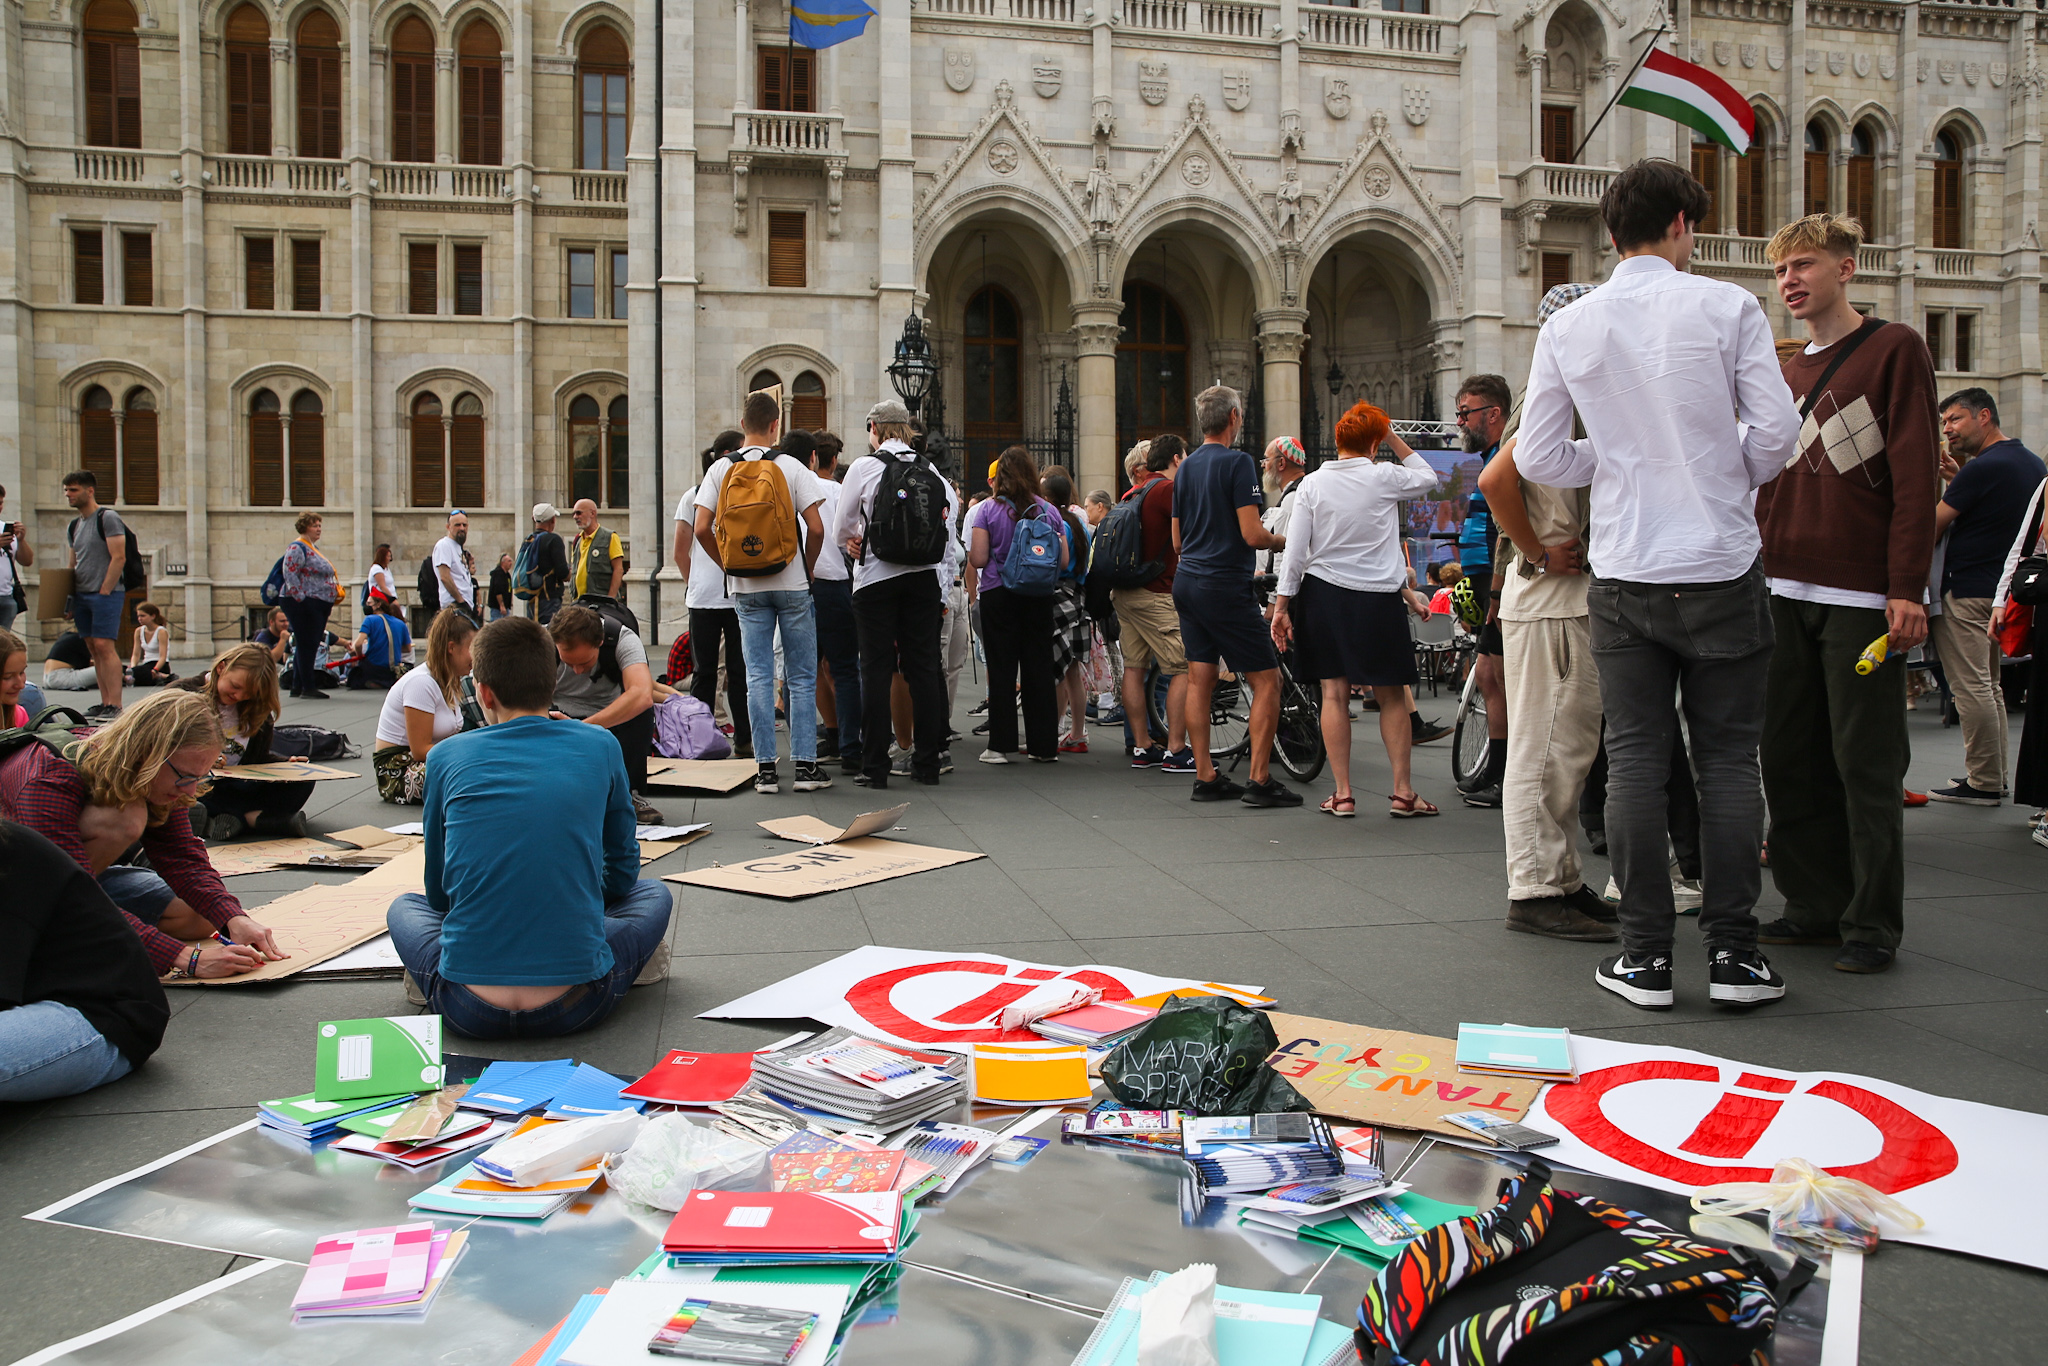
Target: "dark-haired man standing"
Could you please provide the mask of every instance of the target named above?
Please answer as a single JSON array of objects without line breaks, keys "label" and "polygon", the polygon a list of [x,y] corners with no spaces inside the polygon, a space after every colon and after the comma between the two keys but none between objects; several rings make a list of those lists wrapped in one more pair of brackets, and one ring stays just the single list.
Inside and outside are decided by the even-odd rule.
[{"label": "dark-haired man standing", "polygon": [[[1589,623],[1608,731],[1610,847],[1619,887],[1623,953],[1599,964],[1596,983],[1642,1008],[1670,1007],[1675,914],[1667,861],[1666,788],[1677,725],[1672,699],[1680,684],[1700,795],[1704,884],[1701,930],[1710,951],[1709,996],[1717,1003],[1750,1004],[1781,998],[1784,983],[1756,948],[1762,813],[1758,752],[1772,635],[1751,492],[1778,474],[1795,452],[1799,418],[1779,370],[1769,326],[1755,297],[1739,286],[1684,271],[1709,197],[1685,169],[1669,161],[1645,160],[1617,175],[1602,198],[1601,214],[1622,260],[1602,287],[1551,319],[1537,336],[1516,460],[1523,479],[1557,487],[1589,487]],[[1589,436],[1572,438],[1575,407]]]}]

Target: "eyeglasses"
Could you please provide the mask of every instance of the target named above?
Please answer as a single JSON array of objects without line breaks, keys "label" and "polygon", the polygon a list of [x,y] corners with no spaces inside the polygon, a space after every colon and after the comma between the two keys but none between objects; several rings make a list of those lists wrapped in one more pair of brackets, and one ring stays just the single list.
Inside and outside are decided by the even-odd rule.
[{"label": "eyeglasses", "polygon": [[1460,424],[1479,414],[1491,410],[1498,409],[1501,405],[1482,405],[1477,407],[1467,408],[1459,408],[1454,410],[1454,417]]},{"label": "eyeglasses", "polygon": [[169,768],[176,776],[175,788],[182,790],[194,787],[206,779],[207,775],[205,772],[195,775],[185,773],[174,764],[166,759],[165,767]]}]

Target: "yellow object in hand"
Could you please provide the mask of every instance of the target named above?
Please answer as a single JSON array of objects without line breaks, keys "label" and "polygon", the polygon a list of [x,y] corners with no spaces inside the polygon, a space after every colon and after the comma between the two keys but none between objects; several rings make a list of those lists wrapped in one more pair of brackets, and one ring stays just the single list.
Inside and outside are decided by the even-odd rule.
[{"label": "yellow object in hand", "polygon": [[1890,652],[1889,633],[1875,639],[1861,654],[1855,666],[1856,673],[1860,675],[1869,675],[1885,662]]}]

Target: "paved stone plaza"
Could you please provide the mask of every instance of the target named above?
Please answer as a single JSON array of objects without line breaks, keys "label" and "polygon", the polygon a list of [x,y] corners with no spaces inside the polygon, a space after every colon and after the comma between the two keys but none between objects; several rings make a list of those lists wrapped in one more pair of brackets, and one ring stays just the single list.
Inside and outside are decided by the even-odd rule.
[{"label": "paved stone plaza", "polygon": [[[1747,1016],[1709,1010],[1696,936],[1681,926],[1677,1009],[1645,1015],[1593,987],[1593,962],[1606,949],[1505,934],[1499,815],[1454,803],[1443,743],[1418,754],[1417,787],[1446,807],[1440,820],[1393,822],[1377,815],[1386,769],[1368,721],[1357,729],[1360,819],[1188,804],[1188,779],[1126,769],[1110,730],[1091,755],[997,769],[964,760],[940,788],[888,792],[909,803],[907,838],[987,854],[987,859],[796,904],[679,887],[671,981],[637,991],[601,1029],[567,1041],[450,1046],[495,1057],[573,1056],[620,1074],[636,1076],[669,1047],[744,1049],[788,1034],[781,1022],[738,1025],[696,1019],[696,1013],[864,944],[997,951],[1049,963],[1092,962],[1263,986],[1293,1012],[1446,1035],[1464,1019],[1556,1024],[1609,1038],[1668,1042],[1770,1067],[1853,1071],[1963,1099],[2033,1110],[2047,1109],[2048,853],[2027,841],[2023,811],[1933,806],[1908,813],[1908,933],[1896,968],[1878,977],[1833,973],[1828,948],[1771,950],[1791,987],[1787,999]],[[80,1098],[0,1109],[1,1358],[7,1361],[121,1318],[248,1263],[222,1254],[19,1219],[21,1215],[252,1118],[258,1101],[307,1089],[316,1021],[407,1012],[397,980],[172,991],[173,1018],[163,1049],[141,1073]],[[1875,1366],[1956,1359],[1982,1366],[2036,1362],[2047,1275],[1959,1255],[1888,1244],[1867,1268],[1862,1360]],[[715,821],[712,836],[649,867],[650,876],[759,849],[755,819],[810,811],[841,822],[881,800],[840,778],[828,793],[656,802],[672,822]],[[412,820],[418,811],[381,805],[368,782],[321,784],[309,813],[315,831]],[[1960,738],[1926,708],[1911,714],[1914,789],[1944,784],[1961,770]],[[346,729],[366,752],[379,696],[338,693],[330,703],[290,703],[289,719]],[[260,918],[263,901],[328,874],[280,872],[229,883]],[[2029,1218],[2036,1154],[2013,1154],[2011,1218]],[[1450,711],[1449,697],[1423,700],[1426,716]],[[1606,862],[1593,859],[1587,880],[1604,884]],[[563,1308],[588,1285],[563,1286]]]}]

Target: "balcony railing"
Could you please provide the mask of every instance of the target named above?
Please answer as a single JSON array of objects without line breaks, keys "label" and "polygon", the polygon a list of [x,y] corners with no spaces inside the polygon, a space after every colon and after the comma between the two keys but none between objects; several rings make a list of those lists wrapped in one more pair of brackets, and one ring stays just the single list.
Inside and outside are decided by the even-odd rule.
[{"label": "balcony railing", "polygon": [[1997,276],[2000,272],[2000,258],[1999,253],[1964,249],[1941,249],[1919,251],[1918,258],[1922,273],[1932,277],[1962,279]]},{"label": "balcony railing", "polygon": [[208,158],[206,168],[211,177],[209,188],[216,190],[276,190],[294,193],[337,193],[347,190],[346,163],[336,160],[306,160],[253,156],[217,156]]},{"label": "balcony railing", "polygon": [[1695,238],[1694,263],[1703,265],[1769,268],[1765,254],[1767,239],[1736,236],[1702,235]]},{"label": "balcony railing", "polygon": [[1543,163],[1536,163],[1527,168],[1516,180],[1521,202],[1544,202],[1553,206],[1565,206],[1595,209],[1608,184],[1618,172],[1609,168]]},{"label": "balcony railing", "polygon": [[382,194],[424,197],[434,196],[438,190],[438,168],[429,163],[378,163],[375,168],[375,186]]},{"label": "balcony railing", "polygon": [[622,172],[580,171],[571,176],[572,199],[581,203],[625,204],[627,199],[627,176]]},{"label": "balcony railing", "polygon": [[1443,35],[1446,27],[1455,27],[1456,20],[1440,16],[1392,13],[1330,5],[1302,4],[1300,11],[1307,41],[1314,44],[1357,50],[1378,50],[1437,56],[1456,48],[1455,39],[1447,47]]},{"label": "balcony railing", "polygon": [[1271,37],[1278,18],[1278,5],[1249,0],[1227,3],[1204,0],[1124,0],[1123,23],[1126,28],[1154,32],[1202,34],[1208,36],[1260,39]]},{"label": "balcony railing", "polygon": [[1075,0],[925,0],[925,10],[932,15],[991,18],[1004,17],[1012,19],[1065,24],[1072,24],[1075,19]]},{"label": "balcony railing", "polygon": [[135,183],[144,179],[146,164],[145,158],[140,152],[122,152],[80,149],[73,153],[76,179],[87,181]]},{"label": "balcony railing", "polygon": [[838,115],[773,111],[735,111],[732,149],[737,152],[766,156],[821,157],[845,155],[840,134],[843,118]]}]

